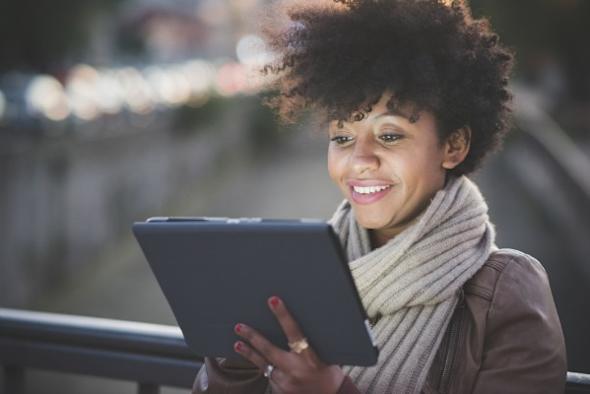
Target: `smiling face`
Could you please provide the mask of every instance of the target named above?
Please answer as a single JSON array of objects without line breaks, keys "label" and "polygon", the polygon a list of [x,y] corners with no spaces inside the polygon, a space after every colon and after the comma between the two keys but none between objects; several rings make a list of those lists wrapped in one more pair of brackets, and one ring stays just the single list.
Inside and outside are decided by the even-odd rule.
[{"label": "smiling face", "polygon": [[458,157],[450,143],[440,143],[436,128],[436,122],[433,114],[428,112],[420,112],[418,122],[412,123],[401,114],[392,114],[386,106],[391,95],[385,94],[368,115],[359,121],[338,123],[334,121],[329,124],[328,170],[331,178],[338,185],[346,199],[350,202],[357,221],[361,226],[370,230],[374,246],[380,246],[402,231],[425,209],[436,192],[444,187],[446,170],[455,167],[465,156]]}]

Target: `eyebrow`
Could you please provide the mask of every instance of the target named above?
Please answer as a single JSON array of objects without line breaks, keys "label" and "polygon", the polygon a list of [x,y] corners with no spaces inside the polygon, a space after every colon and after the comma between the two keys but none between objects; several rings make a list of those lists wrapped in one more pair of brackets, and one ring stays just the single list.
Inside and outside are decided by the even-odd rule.
[{"label": "eyebrow", "polygon": [[[394,116],[401,117],[407,120],[410,120],[411,116],[409,117],[398,109],[389,109],[385,112],[375,116],[377,119],[380,118],[388,116]],[[345,123],[349,123],[348,121],[344,120],[343,122]]]},{"label": "eyebrow", "polygon": [[406,119],[409,119],[407,115],[400,111],[396,109],[393,110],[389,109],[388,111],[378,115],[376,115],[376,118],[379,118],[387,116],[395,116],[402,117]]}]

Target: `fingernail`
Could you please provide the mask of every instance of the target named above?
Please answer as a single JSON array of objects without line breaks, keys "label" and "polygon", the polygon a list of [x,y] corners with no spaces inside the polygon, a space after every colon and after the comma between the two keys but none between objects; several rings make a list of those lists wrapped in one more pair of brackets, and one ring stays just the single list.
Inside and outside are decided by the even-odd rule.
[{"label": "fingernail", "polygon": [[240,333],[243,328],[242,324],[239,324],[238,322],[234,328],[235,332]]},{"label": "fingernail", "polygon": [[240,352],[242,349],[242,343],[240,342],[236,342],[234,346],[234,349],[238,352]]},{"label": "fingernail", "polygon": [[272,306],[272,307],[276,308],[279,305],[280,301],[278,297],[274,296],[272,298],[271,296],[270,302]]}]

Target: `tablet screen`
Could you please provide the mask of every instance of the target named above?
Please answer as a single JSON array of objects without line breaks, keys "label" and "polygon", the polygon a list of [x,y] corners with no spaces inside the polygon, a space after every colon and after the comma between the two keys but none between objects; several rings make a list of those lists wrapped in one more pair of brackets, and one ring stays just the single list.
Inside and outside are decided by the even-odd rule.
[{"label": "tablet screen", "polygon": [[133,231],[168,302],[189,346],[197,355],[214,357],[241,358],[233,351],[233,344],[238,338],[233,329],[236,323],[243,322],[255,328],[276,345],[288,350],[287,341],[276,319],[267,306],[266,300],[273,295],[281,297],[303,330],[310,344],[324,362],[329,364],[370,366],[376,364],[378,351],[373,342],[365,313],[338,239],[330,225],[319,220],[294,220],[247,218],[154,218],[146,222],[134,224]]}]

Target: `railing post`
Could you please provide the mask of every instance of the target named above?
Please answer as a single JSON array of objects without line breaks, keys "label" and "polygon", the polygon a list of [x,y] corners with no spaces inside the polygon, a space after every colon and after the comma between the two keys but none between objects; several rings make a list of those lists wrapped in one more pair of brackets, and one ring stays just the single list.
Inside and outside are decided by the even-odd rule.
[{"label": "railing post", "polygon": [[24,394],[25,390],[25,372],[24,368],[19,366],[5,365],[4,368],[4,392],[14,394]]},{"label": "railing post", "polygon": [[160,393],[160,389],[159,385],[150,383],[143,383],[139,382],[138,385],[138,394],[158,394]]}]

